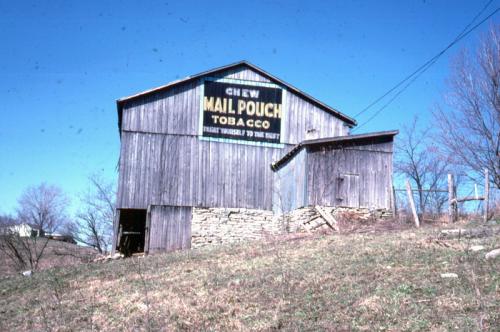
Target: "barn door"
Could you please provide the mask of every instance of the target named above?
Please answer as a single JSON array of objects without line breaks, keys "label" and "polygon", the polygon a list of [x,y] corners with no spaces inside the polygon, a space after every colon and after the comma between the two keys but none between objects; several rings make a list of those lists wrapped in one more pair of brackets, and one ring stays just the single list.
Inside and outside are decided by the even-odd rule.
[{"label": "barn door", "polygon": [[349,173],[341,173],[337,178],[337,195],[336,199],[339,206],[354,207],[360,207],[360,193],[359,178],[359,174]]},{"label": "barn door", "polygon": [[150,213],[149,250],[150,253],[159,252],[164,252],[191,248],[191,223],[192,211],[191,207],[157,206],[150,206]]},{"label": "barn door", "polygon": [[129,256],[136,253],[144,252],[144,248],[146,236],[145,234],[146,230],[146,220],[147,210],[143,209],[120,209],[118,215],[117,249],[126,256]]}]

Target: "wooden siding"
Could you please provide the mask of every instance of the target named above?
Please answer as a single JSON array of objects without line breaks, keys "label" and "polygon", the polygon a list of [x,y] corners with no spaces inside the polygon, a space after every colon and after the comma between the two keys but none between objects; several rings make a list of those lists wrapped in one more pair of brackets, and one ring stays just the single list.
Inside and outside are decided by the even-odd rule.
[{"label": "wooden siding", "polygon": [[247,68],[241,67],[239,67],[228,71],[220,75],[215,76],[221,78],[233,79],[253,81],[264,82],[268,83],[271,82],[268,78],[264,77],[258,73]]},{"label": "wooden siding", "polygon": [[360,197],[360,173],[355,173],[339,172],[336,179],[337,180],[336,187],[337,192],[335,196],[335,199],[339,205],[347,206],[352,207],[357,207],[361,206]]},{"label": "wooden siding", "polygon": [[318,146],[310,146],[305,148],[284,166],[277,171],[274,179],[275,189],[273,211],[278,212],[287,212],[304,206],[313,205],[382,208],[391,208],[392,192],[392,142],[358,145],[352,144],[343,148],[331,148],[326,145]]},{"label": "wooden siding", "polygon": [[344,147],[343,149],[309,148],[307,162],[307,181],[308,205],[320,205],[377,208],[391,208],[392,168],[392,142],[386,143]]},{"label": "wooden siding", "polygon": [[118,196],[118,206],[122,208],[146,208],[150,204],[159,205],[210,207],[239,207],[272,210],[272,197],[273,175],[270,164],[281,157],[286,149],[225,143],[201,140],[194,136],[185,136],[123,132],[122,139]]},{"label": "wooden siding", "polygon": [[122,121],[122,131],[132,131],[152,133],[166,133],[174,135],[198,135],[199,116],[200,106],[200,95],[201,91],[200,87],[201,81],[189,82],[180,86],[176,86],[167,91],[160,92],[150,95],[145,96],[138,100],[130,102],[123,110]]},{"label": "wooden siding", "polygon": [[[328,137],[348,134],[348,129],[341,120],[289,92],[285,94],[284,104],[287,111],[283,123],[285,127],[284,146],[280,148],[208,141],[198,137],[201,86],[202,80],[197,80],[129,102],[123,109],[118,197],[118,208],[146,208],[151,204],[162,205],[212,207],[240,207],[272,210],[273,174],[268,165],[280,158],[296,144],[305,139],[306,129],[316,129],[319,137]],[[270,80],[251,70],[242,68],[224,73],[219,77],[266,82]]]},{"label": "wooden siding", "polygon": [[[124,107],[122,118],[122,130],[150,133],[166,133],[174,135],[198,135],[201,91],[202,80],[198,80],[173,87],[169,90],[155,93],[130,102]],[[306,101],[292,92],[286,91],[284,101],[285,114],[282,124],[285,128],[285,134],[281,143],[288,144],[297,144],[306,139],[306,131],[314,128],[317,132],[317,138],[349,135],[349,129],[343,121]],[[269,82],[268,79],[249,69],[241,69],[236,71],[231,71],[219,77],[224,78],[240,79],[264,82]]]},{"label": "wooden siding", "polygon": [[306,194],[307,196],[306,188],[307,190],[306,162],[307,154],[305,149],[303,149],[284,167],[274,174],[273,207],[273,211],[278,214],[296,209],[305,206],[307,199]]},{"label": "wooden siding", "polygon": [[287,111],[284,121],[285,129],[284,141],[288,144],[297,144],[305,140],[307,130],[316,129],[316,138],[324,138],[329,137],[344,136],[349,134],[349,129],[344,122],[332,115],[309,103],[291,92],[287,92],[285,99],[284,106]]},{"label": "wooden siding", "polygon": [[151,206],[150,211],[150,225],[149,252],[153,253],[177,250],[183,249],[187,249],[191,247],[191,229],[192,209],[188,207]]}]

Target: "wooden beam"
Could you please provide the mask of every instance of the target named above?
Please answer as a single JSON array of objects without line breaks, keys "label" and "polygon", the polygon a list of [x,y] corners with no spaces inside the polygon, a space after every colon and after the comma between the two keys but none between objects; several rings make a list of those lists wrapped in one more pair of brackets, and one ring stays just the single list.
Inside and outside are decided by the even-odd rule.
[{"label": "wooden beam", "polygon": [[[423,190],[416,189],[412,189],[413,192],[444,192],[442,193],[448,192],[448,190],[438,189],[421,189]],[[394,191],[398,191],[405,192],[408,190],[406,189],[394,189]]]},{"label": "wooden beam", "polygon": [[113,239],[112,244],[111,253],[113,256],[116,252],[116,248],[118,247],[119,243],[119,233],[118,235],[119,229],[120,211],[121,210],[117,209],[116,210],[113,223],[114,223],[113,228]]},{"label": "wooden beam", "polygon": [[449,207],[449,211],[448,216],[449,218],[449,222],[452,223],[455,221],[454,214],[454,210],[453,205],[457,203],[455,202],[454,204],[453,189],[453,176],[452,174],[448,174],[448,189]]},{"label": "wooden beam", "polygon": [[[119,230],[117,236],[116,248],[118,249],[120,246],[123,230],[123,226],[121,225],[119,225]],[[122,249],[124,248],[119,248]]]},{"label": "wooden beam", "polygon": [[337,222],[332,215],[327,212],[323,210],[323,208],[319,206],[315,206],[316,211],[321,215],[329,227],[330,227],[338,232],[339,230],[338,225],[337,227]]},{"label": "wooden beam", "polygon": [[393,213],[393,217],[397,217],[397,206],[396,195],[394,186],[392,186],[391,201],[391,208]]},{"label": "wooden beam", "polygon": [[[454,220],[455,222],[458,221],[458,214],[459,216],[458,209],[459,206],[456,202],[453,206],[454,210]],[[453,196],[456,200],[457,196],[457,185],[455,181],[453,183]]]},{"label": "wooden beam", "polygon": [[488,221],[488,215],[489,191],[489,173],[488,169],[485,169],[485,174],[484,193],[484,222]]},{"label": "wooden beam", "polygon": [[484,197],[466,196],[467,197],[457,198],[452,199],[452,201],[454,204],[458,202],[472,201],[477,200],[482,200],[486,199]]},{"label": "wooden beam", "polygon": [[150,240],[150,234],[151,214],[151,205],[149,205],[147,209],[146,217],[145,230],[145,235],[144,250],[144,254],[147,255],[149,254]]},{"label": "wooden beam", "polygon": [[415,225],[418,229],[420,227],[420,223],[418,215],[416,209],[413,197],[413,194],[409,180],[406,180],[406,185],[408,197],[410,205],[414,219]]}]

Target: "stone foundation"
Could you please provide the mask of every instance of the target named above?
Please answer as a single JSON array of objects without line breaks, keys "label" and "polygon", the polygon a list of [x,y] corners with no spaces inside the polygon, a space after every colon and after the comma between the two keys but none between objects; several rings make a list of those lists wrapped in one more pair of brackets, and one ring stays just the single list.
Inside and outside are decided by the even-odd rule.
[{"label": "stone foundation", "polygon": [[283,234],[284,228],[279,221],[274,215],[272,211],[238,208],[194,208],[192,219],[192,246],[193,248],[216,244],[233,243],[251,240],[256,240],[264,238],[265,236]]},{"label": "stone foundation", "polygon": [[[225,244],[262,239],[269,236],[274,236],[289,233],[317,231],[323,229],[329,229],[324,220],[314,207],[303,207],[282,215],[274,215],[272,211],[240,208],[194,208],[192,218],[192,248],[202,247],[208,245]],[[368,221],[388,218],[392,216],[390,212],[384,209],[371,210],[366,208],[324,207],[322,208],[339,221],[350,220]]]},{"label": "stone foundation", "polygon": [[[305,232],[318,231],[322,229],[330,230],[323,218],[313,206],[300,208],[281,216],[282,221],[286,226],[287,231],[291,233],[298,232]],[[385,209],[352,208],[350,207],[330,207],[322,206],[323,210],[333,216],[333,218],[339,222],[352,221],[369,222],[384,219],[388,219],[392,217],[392,213]]]}]

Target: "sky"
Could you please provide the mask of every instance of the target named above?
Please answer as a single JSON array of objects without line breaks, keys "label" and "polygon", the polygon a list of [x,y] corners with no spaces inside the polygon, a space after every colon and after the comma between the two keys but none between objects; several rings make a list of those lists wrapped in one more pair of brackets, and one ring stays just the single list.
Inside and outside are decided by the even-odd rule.
[{"label": "sky", "polygon": [[[450,43],[485,5],[488,0],[466,1],[423,0],[419,1],[104,1],[0,1],[0,148],[0,213],[14,213],[18,198],[26,187],[44,182],[61,187],[70,197],[73,211],[78,210],[78,195],[88,187],[88,175],[97,173],[109,180],[116,180],[120,143],[117,125],[116,100],[193,74],[242,60],[246,60],[352,117]],[[451,62],[462,48],[474,48],[490,24],[500,24],[498,13],[451,49],[394,102],[355,133],[399,129],[417,114],[423,125],[432,125],[431,109],[444,101]],[[375,107],[356,119],[363,124],[379,108]],[[500,6],[500,0],[493,0],[484,15]]]}]

